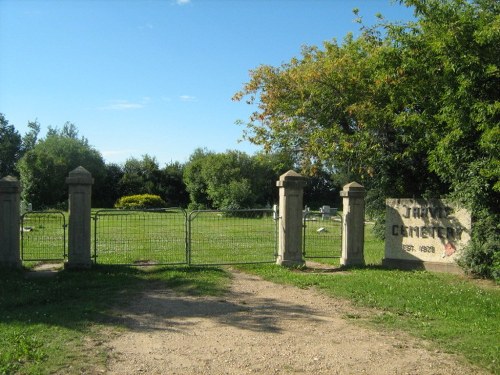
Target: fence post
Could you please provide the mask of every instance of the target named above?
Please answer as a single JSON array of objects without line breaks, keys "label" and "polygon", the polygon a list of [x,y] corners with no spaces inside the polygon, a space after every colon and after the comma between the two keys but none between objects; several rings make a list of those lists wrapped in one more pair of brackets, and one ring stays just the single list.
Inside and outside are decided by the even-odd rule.
[{"label": "fence post", "polygon": [[306,181],[304,177],[291,170],[280,176],[277,186],[279,187],[279,242],[277,264],[285,266],[299,266],[305,263],[302,257],[302,243],[303,221],[302,217],[303,201],[303,191]]},{"label": "fence post", "polygon": [[0,267],[13,268],[21,268],[22,264],[20,256],[20,198],[21,188],[20,183],[15,177],[9,176],[0,179]]},{"label": "fence post", "polygon": [[364,204],[365,190],[363,186],[355,182],[352,182],[344,186],[340,194],[343,199],[343,223],[342,246],[342,254],[340,264],[344,266],[359,265],[364,265],[364,210]]},{"label": "fence post", "polygon": [[84,168],[80,166],[69,173],[66,182],[69,187],[69,221],[68,244],[68,261],[65,265],[66,268],[75,269],[83,269],[91,267],[91,194],[93,179],[90,173]]}]

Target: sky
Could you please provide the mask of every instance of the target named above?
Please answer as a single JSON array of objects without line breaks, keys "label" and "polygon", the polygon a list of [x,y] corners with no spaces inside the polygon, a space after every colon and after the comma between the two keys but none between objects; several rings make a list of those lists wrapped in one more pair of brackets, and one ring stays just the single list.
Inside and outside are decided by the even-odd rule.
[{"label": "sky", "polygon": [[60,0],[0,0],[0,111],[21,135],[27,132],[27,122],[37,120],[41,126],[40,138],[44,136],[49,126],[61,128],[68,121],[76,125],[79,131],[103,156],[107,163],[122,163],[131,157],[140,158],[146,154],[155,157],[161,166],[171,162],[186,162],[195,149],[200,147],[213,151],[239,150],[252,154],[261,149],[242,140],[243,126],[235,124],[239,120],[247,122],[254,108],[243,102],[235,102],[230,99],[249,79],[249,71],[263,65],[279,66],[294,57],[299,57],[303,45],[321,46],[323,42],[335,39],[341,41],[348,32],[358,32],[359,28],[352,10],[358,7],[366,25],[374,23],[379,12],[388,20],[406,20],[412,17],[412,10],[390,0]]}]

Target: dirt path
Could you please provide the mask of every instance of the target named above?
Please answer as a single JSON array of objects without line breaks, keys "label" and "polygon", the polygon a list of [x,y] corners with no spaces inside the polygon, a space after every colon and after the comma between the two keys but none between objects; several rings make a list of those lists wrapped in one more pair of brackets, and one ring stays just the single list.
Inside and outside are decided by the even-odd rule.
[{"label": "dirt path", "polygon": [[150,291],[131,303],[125,310],[117,311],[130,329],[106,344],[112,349],[108,366],[108,374],[352,374],[475,374],[482,373],[460,363],[456,357],[433,350],[426,349],[426,343],[409,337],[401,333],[383,333],[361,327],[343,318],[348,314],[359,314],[346,302],[328,298],[314,291],[273,284],[254,276],[232,270],[234,277],[230,292],[223,297],[203,297],[179,296],[170,290]]}]

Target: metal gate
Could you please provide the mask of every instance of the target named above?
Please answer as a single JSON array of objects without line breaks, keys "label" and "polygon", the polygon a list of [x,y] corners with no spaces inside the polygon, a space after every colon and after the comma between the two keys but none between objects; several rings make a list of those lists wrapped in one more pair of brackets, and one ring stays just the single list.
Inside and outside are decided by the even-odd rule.
[{"label": "metal gate", "polygon": [[212,265],[258,263],[271,263],[275,261],[277,254],[277,215],[273,209],[246,209],[244,210],[202,210],[190,212],[188,219],[188,263],[194,265]]},{"label": "metal gate", "polygon": [[187,264],[186,250],[187,244],[186,212],[182,209],[170,208],[168,209],[134,210],[99,210],[93,215],[94,225],[94,247],[93,255],[95,263],[106,264],[133,264],[138,265],[145,264]]},{"label": "metal gate", "polygon": [[227,210],[203,210],[193,211],[188,214],[183,209],[159,209],[155,210],[99,210],[93,215],[94,225],[93,255],[95,263],[106,264],[131,264],[138,265],[161,264],[213,265],[274,262],[277,254],[277,214],[271,209]]},{"label": "metal gate", "polygon": [[31,211],[24,213],[21,217],[21,224],[20,228],[21,234],[21,257],[22,261],[62,261],[67,257],[66,240],[66,217],[64,213],[59,211]]},{"label": "metal gate", "polygon": [[311,211],[305,210],[303,217],[303,257],[307,259],[316,258],[341,258],[342,231],[342,216],[336,212],[333,214],[326,214],[319,211]]}]

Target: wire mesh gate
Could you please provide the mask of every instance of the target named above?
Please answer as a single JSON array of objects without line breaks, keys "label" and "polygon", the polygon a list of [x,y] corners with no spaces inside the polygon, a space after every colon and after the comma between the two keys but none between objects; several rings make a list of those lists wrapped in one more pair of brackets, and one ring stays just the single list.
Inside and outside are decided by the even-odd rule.
[{"label": "wire mesh gate", "polygon": [[23,214],[20,219],[21,243],[21,257],[22,261],[59,261],[63,260],[67,257],[66,238],[66,217],[64,213],[59,211],[31,211]]},{"label": "wire mesh gate", "polygon": [[94,215],[94,251],[93,256],[96,263],[113,264],[133,264],[137,265],[156,264],[219,265],[226,264],[275,262],[277,248],[277,223],[275,212],[271,209],[233,210],[222,211],[206,210],[193,211],[188,214],[183,209],[159,209],[157,210],[99,210]]},{"label": "wire mesh gate", "polygon": [[307,259],[320,258],[341,258],[342,231],[342,216],[337,213],[331,215],[323,213],[319,211],[304,211],[303,220],[303,257]]},{"label": "wire mesh gate", "polygon": [[188,254],[189,264],[198,265],[211,265],[253,263],[271,263],[275,261],[277,254],[277,214],[271,209],[250,209],[246,210],[218,210],[194,211],[189,214],[188,221],[189,227]]},{"label": "wire mesh gate", "polygon": [[99,210],[93,215],[94,225],[94,250],[93,255],[95,263],[110,264],[187,264],[186,251],[187,242],[186,213],[183,209],[155,209],[153,210]]}]

